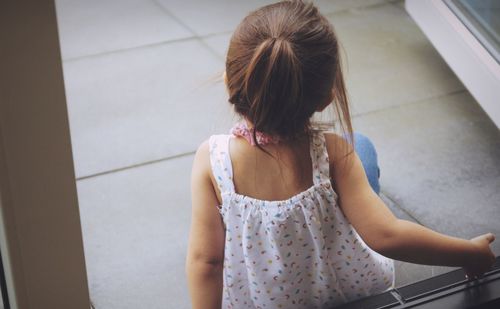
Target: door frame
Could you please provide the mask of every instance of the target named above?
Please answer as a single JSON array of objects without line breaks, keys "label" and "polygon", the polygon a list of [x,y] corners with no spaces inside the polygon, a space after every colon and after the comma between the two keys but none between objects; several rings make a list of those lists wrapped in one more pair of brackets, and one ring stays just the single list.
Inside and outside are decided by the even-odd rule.
[{"label": "door frame", "polygon": [[90,308],[90,304],[72,151],[59,42],[54,0],[21,1],[1,0],[0,5],[0,202],[0,247],[10,308]]}]

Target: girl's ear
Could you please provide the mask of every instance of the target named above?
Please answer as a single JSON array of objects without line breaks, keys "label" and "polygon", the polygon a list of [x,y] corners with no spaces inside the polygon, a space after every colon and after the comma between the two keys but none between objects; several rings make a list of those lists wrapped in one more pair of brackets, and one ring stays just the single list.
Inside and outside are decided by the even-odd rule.
[{"label": "girl's ear", "polygon": [[222,76],[224,82],[227,87],[228,82],[227,81],[227,77],[226,72],[224,69]]}]

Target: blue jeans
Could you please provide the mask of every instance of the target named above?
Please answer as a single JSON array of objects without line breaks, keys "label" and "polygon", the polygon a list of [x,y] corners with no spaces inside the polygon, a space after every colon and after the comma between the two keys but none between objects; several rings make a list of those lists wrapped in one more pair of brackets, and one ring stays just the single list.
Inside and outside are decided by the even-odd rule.
[{"label": "blue jeans", "polygon": [[380,175],[380,170],[378,166],[377,157],[377,153],[373,144],[369,138],[359,133],[354,133],[354,146],[355,150],[359,157],[361,161],[370,184],[373,190],[379,195],[380,189],[379,179]]}]

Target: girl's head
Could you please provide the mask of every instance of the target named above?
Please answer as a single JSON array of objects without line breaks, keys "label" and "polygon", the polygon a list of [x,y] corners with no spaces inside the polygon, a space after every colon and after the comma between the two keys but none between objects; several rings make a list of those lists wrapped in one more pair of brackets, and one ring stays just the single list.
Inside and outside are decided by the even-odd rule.
[{"label": "girl's head", "polygon": [[260,8],[249,14],[238,26],[231,38],[226,61],[226,81],[229,94],[229,102],[234,105],[235,111],[253,124],[255,130],[289,139],[298,137],[310,129],[310,119],[316,111],[321,111],[332,103],[341,127],[352,137],[352,130],[347,99],[341,67],[338,42],[331,25],[325,17],[320,14],[314,5],[300,1],[283,1]]}]

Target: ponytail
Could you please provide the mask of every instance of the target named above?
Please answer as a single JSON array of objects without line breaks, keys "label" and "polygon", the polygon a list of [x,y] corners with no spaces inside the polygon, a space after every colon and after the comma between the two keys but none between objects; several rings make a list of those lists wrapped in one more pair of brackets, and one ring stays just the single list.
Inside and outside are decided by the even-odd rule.
[{"label": "ponytail", "polygon": [[256,130],[271,133],[269,134],[285,135],[290,131],[294,132],[298,130],[296,122],[290,122],[289,119],[294,119],[301,111],[300,105],[302,92],[301,85],[301,68],[298,60],[295,55],[292,45],[289,41],[283,38],[270,37],[264,40],[256,48],[245,72],[243,82],[243,93],[244,97],[249,104],[248,118],[253,123]]}]

